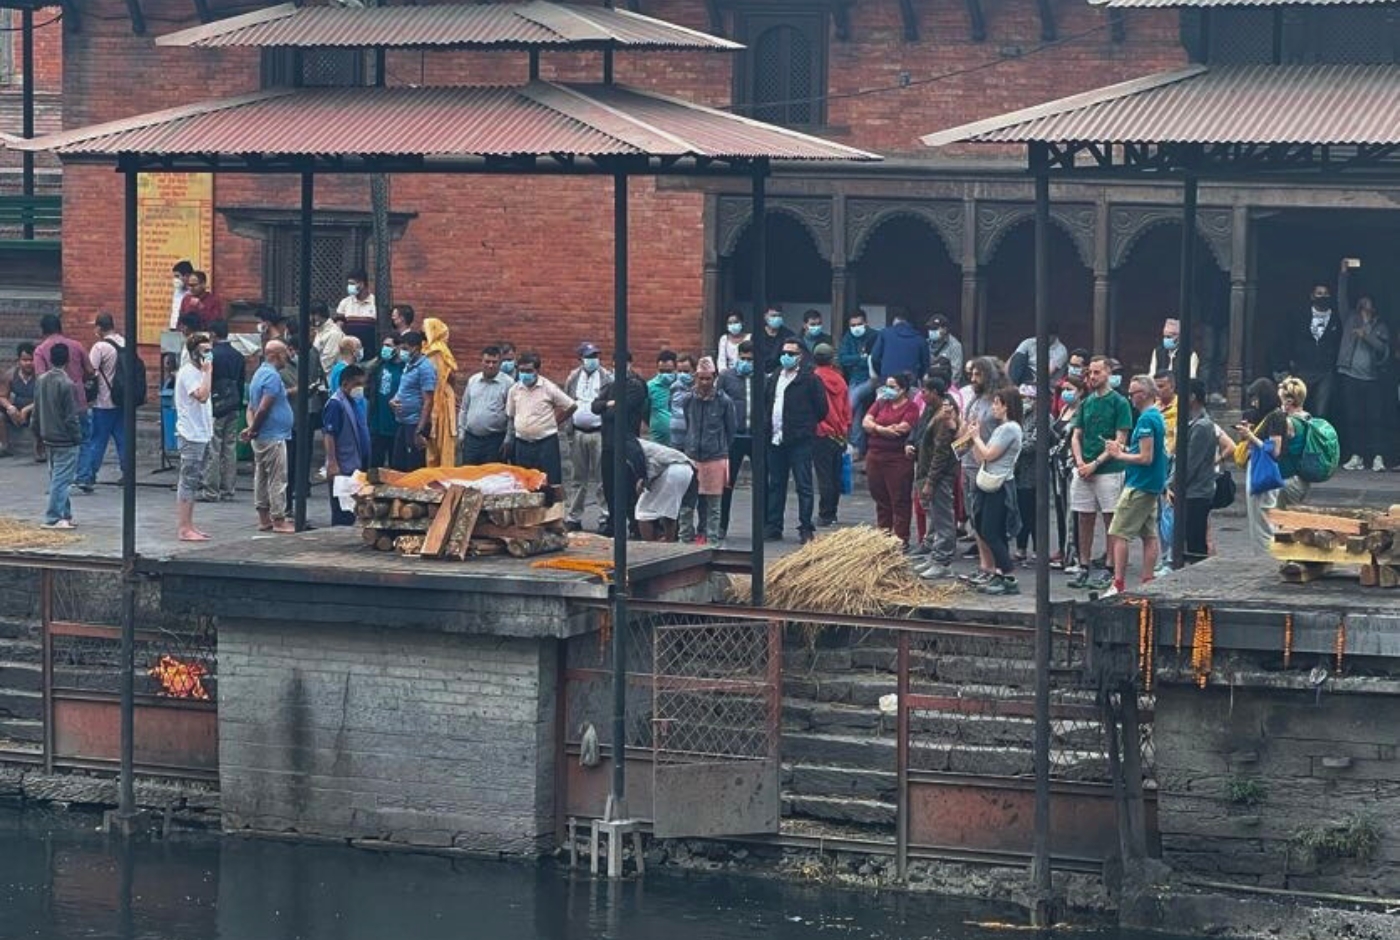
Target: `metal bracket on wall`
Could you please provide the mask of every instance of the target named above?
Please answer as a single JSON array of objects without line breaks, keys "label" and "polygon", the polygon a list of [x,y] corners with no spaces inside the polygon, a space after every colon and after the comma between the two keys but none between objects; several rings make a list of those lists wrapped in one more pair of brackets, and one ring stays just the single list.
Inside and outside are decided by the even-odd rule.
[{"label": "metal bracket on wall", "polygon": [[1057,39],[1057,28],[1053,10],[1050,0],[1037,0],[1037,7],[1041,25],[1041,41],[1050,42]]},{"label": "metal bracket on wall", "polygon": [[980,0],[965,0],[970,20],[970,31],[971,39],[975,42],[983,42],[986,38],[986,24]]},{"label": "metal bracket on wall", "polygon": [[918,38],[918,28],[917,15],[913,7],[913,0],[900,0],[901,17],[903,25],[904,39],[909,42],[916,42]]}]

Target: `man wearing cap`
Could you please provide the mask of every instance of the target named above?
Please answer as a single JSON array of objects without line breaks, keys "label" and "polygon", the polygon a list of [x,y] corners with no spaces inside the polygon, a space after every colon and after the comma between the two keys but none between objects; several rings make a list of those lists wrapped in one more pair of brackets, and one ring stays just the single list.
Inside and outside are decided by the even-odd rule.
[{"label": "man wearing cap", "polygon": [[847,433],[853,423],[847,383],[840,370],[834,365],[835,349],[829,343],[820,343],[812,350],[815,366],[813,372],[824,388],[827,401],[827,413],[817,426],[812,448],[813,467],[818,491],[818,524],[822,526],[835,526],[841,490],[842,460],[847,444]]},{"label": "man wearing cap", "polygon": [[963,347],[959,339],[953,335],[949,321],[943,314],[935,314],[929,320],[927,330],[930,363],[942,356],[948,360],[954,376],[962,375],[965,360]]},{"label": "man wearing cap", "polygon": [[[1180,322],[1174,318],[1166,318],[1163,324],[1161,343],[1153,349],[1147,374],[1155,377],[1160,371],[1169,370],[1175,373],[1176,365],[1176,356],[1179,346]],[[1190,362],[1190,378],[1196,378],[1200,358],[1193,349]]]},{"label": "man wearing cap", "polygon": [[579,364],[567,377],[564,388],[566,395],[577,403],[578,407],[571,416],[572,438],[570,447],[573,482],[565,523],[569,531],[580,531],[583,527],[583,515],[587,505],[589,489],[594,488],[600,515],[599,528],[606,528],[608,524],[608,505],[603,487],[602,444],[602,417],[591,408],[602,389],[613,381],[613,373],[601,365],[601,349],[595,343],[585,342],[578,347]]}]

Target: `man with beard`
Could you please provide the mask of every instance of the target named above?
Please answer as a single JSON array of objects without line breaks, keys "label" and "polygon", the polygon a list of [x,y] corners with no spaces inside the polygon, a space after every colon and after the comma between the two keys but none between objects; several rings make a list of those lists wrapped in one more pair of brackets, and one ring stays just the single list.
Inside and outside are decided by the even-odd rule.
[{"label": "man with beard", "polygon": [[1103,515],[1106,528],[1110,525],[1122,491],[1124,467],[1105,447],[1109,440],[1123,446],[1134,420],[1128,401],[1109,386],[1110,362],[1105,356],[1096,356],[1090,361],[1086,375],[1086,395],[1072,422],[1071,450],[1075,465],[1075,472],[1071,479],[1070,506],[1075,515],[1078,528],[1078,549],[1080,569],[1069,586],[1075,588],[1106,588],[1112,580],[1107,576],[1094,581],[1091,575],[1092,546],[1097,517]]}]

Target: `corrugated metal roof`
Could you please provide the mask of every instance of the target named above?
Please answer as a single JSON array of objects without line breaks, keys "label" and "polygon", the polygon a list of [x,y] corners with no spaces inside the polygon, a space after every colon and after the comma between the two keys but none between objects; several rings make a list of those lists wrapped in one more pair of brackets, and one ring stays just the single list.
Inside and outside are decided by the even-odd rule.
[{"label": "corrugated metal roof", "polygon": [[1359,145],[1400,143],[1400,65],[1313,65],[1309,66],[1267,66],[1195,67],[1138,79],[925,136],[922,142],[933,147],[954,143],[1113,142],[1303,144]]},{"label": "corrugated metal roof", "polygon": [[157,38],[156,45],[208,47],[246,46],[267,47],[507,47],[623,47],[628,48],[738,50],[743,46],[715,36],[620,9],[533,0],[522,3],[443,4],[361,8],[283,4],[179,31]]},{"label": "corrugated metal roof", "polygon": [[598,157],[631,155],[671,158],[768,158],[780,160],[879,160],[879,156],[730,114],[627,87],[533,82],[525,86],[272,89],[229,99],[200,103],[25,141],[6,141],[14,149],[56,151],[60,156],[85,157],[141,154],[156,156],[365,156],[496,157],[529,155]]},{"label": "corrugated metal roof", "polygon": [[1090,4],[1113,8],[1187,8],[1299,6],[1366,5],[1390,3],[1395,0],[1089,0]]}]

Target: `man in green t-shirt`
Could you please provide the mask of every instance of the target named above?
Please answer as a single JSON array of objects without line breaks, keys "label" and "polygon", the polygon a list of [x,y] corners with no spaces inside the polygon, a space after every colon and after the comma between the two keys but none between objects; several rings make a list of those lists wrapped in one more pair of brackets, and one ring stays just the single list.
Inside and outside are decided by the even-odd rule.
[{"label": "man in green t-shirt", "polygon": [[1125,442],[1133,421],[1130,407],[1126,399],[1111,389],[1109,379],[1112,369],[1108,357],[1098,355],[1090,360],[1085,377],[1088,394],[1073,418],[1071,448],[1076,470],[1071,479],[1070,508],[1075,514],[1078,528],[1078,573],[1068,586],[1077,588],[1106,587],[1111,579],[1106,575],[1096,580],[1091,579],[1092,546],[1097,517],[1102,514],[1107,529],[1122,491],[1124,465],[1109,456],[1105,449],[1107,441]]}]

